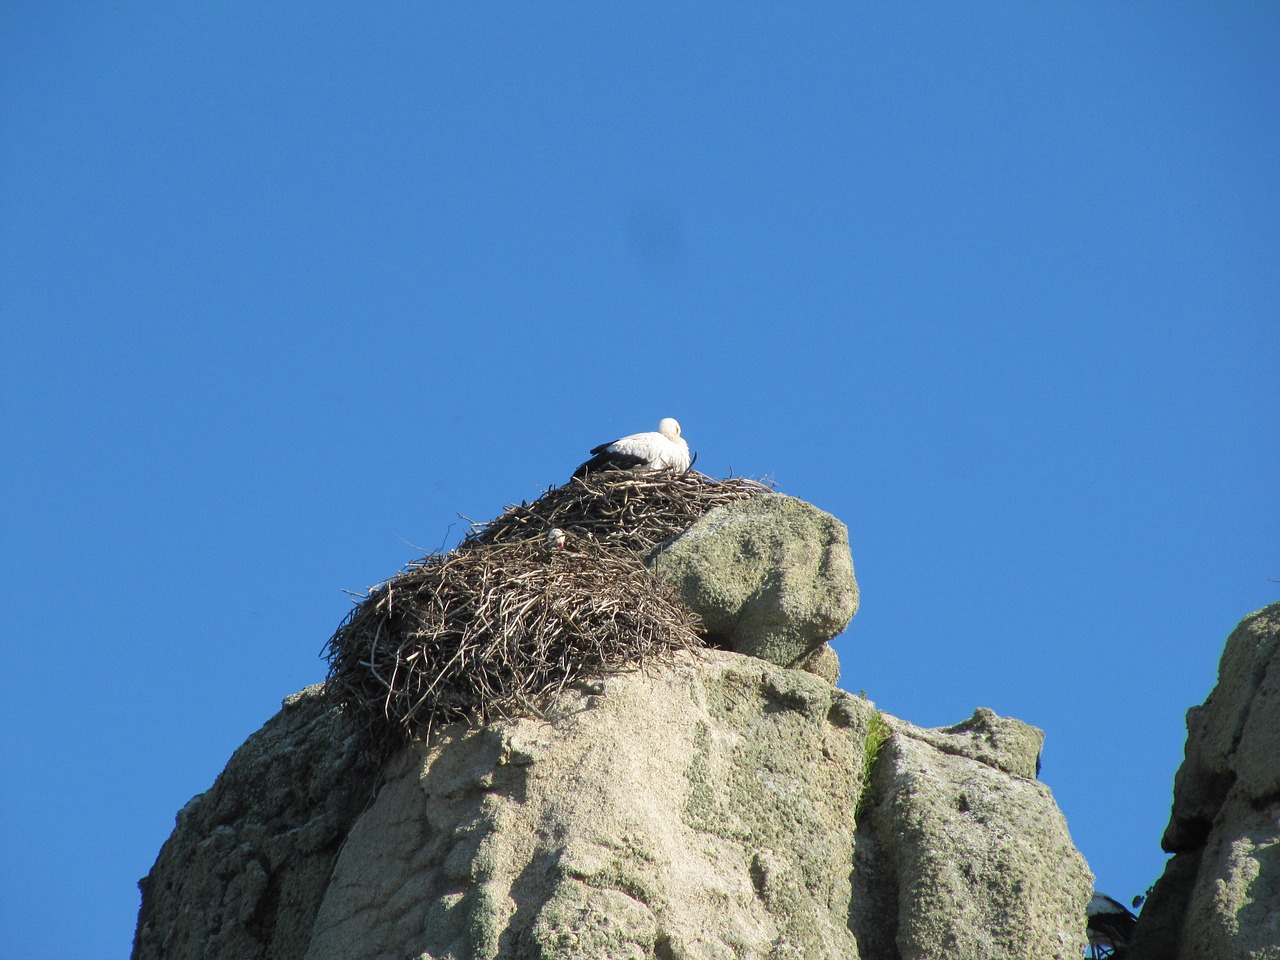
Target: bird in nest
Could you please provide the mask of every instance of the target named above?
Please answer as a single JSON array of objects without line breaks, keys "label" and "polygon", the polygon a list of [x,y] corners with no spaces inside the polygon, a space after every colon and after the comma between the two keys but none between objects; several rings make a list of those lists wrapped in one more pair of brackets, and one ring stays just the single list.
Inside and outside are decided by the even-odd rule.
[{"label": "bird in nest", "polygon": [[682,438],[680,424],[673,417],[660,420],[657,431],[632,434],[592,448],[592,457],[574,470],[573,479],[581,478],[588,474],[607,470],[654,471],[664,470],[687,471],[693,464],[687,442]]}]

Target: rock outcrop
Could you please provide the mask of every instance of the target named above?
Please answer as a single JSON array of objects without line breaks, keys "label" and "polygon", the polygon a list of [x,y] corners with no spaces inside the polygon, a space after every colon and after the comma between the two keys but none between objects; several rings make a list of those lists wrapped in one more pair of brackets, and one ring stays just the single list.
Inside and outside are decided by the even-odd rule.
[{"label": "rock outcrop", "polygon": [[[1092,875],[1067,835],[1065,824],[1047,789],[1033,779],[1044,734],[1017,721],[981,709],[967,722],[940,730],[922,730],[894,720],[896,735],[887,742],[871,784],[870,837],[874,838],[869,876],[886,878],[898,894],[895,944],[862,956],[913,958],[1080,957],[1083,943],[1083,912],[1091,891]],[[873,896],[860,901],[872,904],[881,899]]]},{"label": "rock outcrop", "polygon": [[[135,957],[304,956],[310,960],[356,957],[501,958],[931,958],[940,956],[1078,958],[1091,878],[1047,789],[1033,779],[1040,732],[982,710],[957,727],[927,731],[879,713],[870,702],[835,689],[819,678],[728,652],[707,651],[674,664],[606,677],[591,688],[565,691],[540,719],[518,719],[476,728],[455,725],[403,752],[389,767],[376,799],[351,828],[329,879],[306,887],[313,900],[257,897],[254,907],[235,907],[239,925],[292,931],[292,942],[257,952],[219,952],[206,946],[225,928],[230,892],[280,868],[242,849],[264,815],[247,800],[237,818],[184,818],[144,887],[146,902]],[[300,769],[291,770],[303,787],[292,822],[337,824],[327,795]],[[342,749],[339,729],[315,716],[308,745],[280,739],[279,750],[311,756]],[[865,749],[874,723],[887,724],[887,739],[872,758]],[[153,894],[180,884],[186,889],[163,898]],[[326,830],[325,852],[341,839]],[[267,726],[286,724],[292,706]]]},{"label": "rock outcrop", "polygon": [[133,952],[135,960],[166,958],[260,960],[301,960],[341,844],[373,793],[376,772],[363,767],[339,716],[316,685],[286,699],[280,712],[238,749],[212,787],[192,799],[178,814],[176,827],[147,878],[141,881],[142,900]]},{"label": "rock outcrop", "polygon": [[[143,888],[134,960],[420,958],[427,960],[931,960],[939,957],[1077,960],[1093,881],[1047,788],[1036,781],[1042,732],[984,709],[954,727],[926,730],[881,713],[870,701],[834,688],[839,663],[828,641],[846,626],[858,603],[847,532],[837,519],[790,497],[752,494],[709,511],[685,533],[653,550],[650,569],[679,589],[723,649],[683,650],[584,680],[569,673],[533,717],[434,726],[430,739],[414,738],[374,778],[339,711],[351,703],[310,687],[240,749],[212,789],[188,804]],[[512,513],[540,537],[541,502]],[[587,562],[583,553],[548,556],[545,563]]]},{"label": "rock outcrop", "polygon": [[1130,952],[1131,960],[1280,960],[1280,603],[1245,618],[1228,639],[1220,662],[1218,683],[1204,704],[1188,711],[1185,759],[1175,778],[1172,816],[1163,839],[1163,849],[1174,854],[1141,911]]},{"label": "rock outcrop", "polygon": [[720,646],[790,668],[808,660],[820,676],[831,668],[831,658],[814,656],[824,643],[845,630],[856,611],[859,599],[846,526],[835,517],[801,500],[778,494],[738,501],[713,509],[673,541],[662,546],[648,562],[652,571],[675,586],[686,603],[701,617],[712,640]]}]

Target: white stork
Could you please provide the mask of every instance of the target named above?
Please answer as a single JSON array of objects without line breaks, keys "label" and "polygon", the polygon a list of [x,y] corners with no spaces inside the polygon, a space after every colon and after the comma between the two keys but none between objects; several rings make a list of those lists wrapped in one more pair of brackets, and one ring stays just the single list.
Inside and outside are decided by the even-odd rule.
[{"label": "white stork", "polygon": [[574,471],[573,478],[580,478],[589,473],[613,469],[640,471],[670,470],[681,471],[688,470],[692,463],[687,443],[682,439],[680,426],[674,418],[665,418],[660,421],[657,431],[634,434],[597,446],[590,451],[593,456]]},{"label": "white stork", "polygon": [[1087,934],[1092,957],[1110,957],[1126,950],[1136,922],[1136,916],[1120,903],[1095,889],[1091,900],[1086,909]]}]

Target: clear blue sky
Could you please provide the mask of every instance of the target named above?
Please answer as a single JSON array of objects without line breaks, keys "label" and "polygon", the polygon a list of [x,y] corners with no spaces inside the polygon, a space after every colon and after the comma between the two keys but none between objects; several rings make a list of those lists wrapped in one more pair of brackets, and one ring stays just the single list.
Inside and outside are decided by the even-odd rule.
[{"label": "clear blue sky", "polygon": [[4,683],[0,954],[29,958],[126,955],[144,876],[187,799],[210,785],[234,749],[294,691],[324,677],[321,649],[359,590],[460,535],[458,513],[482,520],[565,479],[590,446],[677,416],[708,474],[766,477],[848,523],[863,607],[838,644],[846,686],[918,725],[949,725],[984,705],[1047,730],[1043,773],[1104,890],[1125,901],[1155,880],[1187,708],[1210,692],[1223,639],[1240,617],[1280,597],[1280,161],[1280,9],[1272,4],[487,4],[14,3],[0,14],[0,305],[2,311]]}]

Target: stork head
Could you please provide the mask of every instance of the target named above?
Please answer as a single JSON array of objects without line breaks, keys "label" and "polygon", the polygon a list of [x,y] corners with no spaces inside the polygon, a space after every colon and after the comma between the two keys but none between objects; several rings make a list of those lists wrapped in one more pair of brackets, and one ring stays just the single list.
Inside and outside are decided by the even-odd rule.
[{"label": "stork head", "polygon": [[681,435],[681,429],[679,424],[674,418],[663,418],[658,425],[658,432],[669,440],[675,441],[679,439]]},{"label": "stork head", "polygon": [[566,534],[564,530],[559,528],[551,528],[546,535],[546,543],[548,547],[554,550],[564,550],[566,541]]}]

